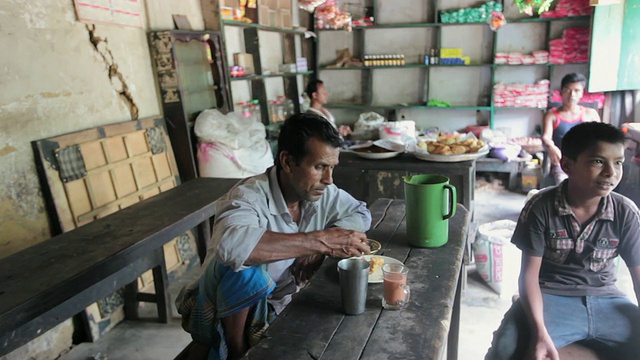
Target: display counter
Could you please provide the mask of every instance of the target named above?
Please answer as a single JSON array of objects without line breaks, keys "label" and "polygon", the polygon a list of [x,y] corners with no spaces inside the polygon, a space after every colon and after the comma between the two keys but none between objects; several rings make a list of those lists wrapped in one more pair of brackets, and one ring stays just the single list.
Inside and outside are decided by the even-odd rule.
[{"label": "display counter", "polygon": [[434,162],[417,159],[413,155],[405,153],[393,158],[377,160],[362,158],[348,150],[340,153],[340,163],[334,170],[333,176],[335,184],[349,193],[356,198],[371,204],[380,198],[404,199],[404,183],[403,176],[407,175],[428,174],[438,174],[448,177],[457,190],[458,202],[466,207],[473,214],[474,189],[476,170],[476,160],[457,162]]}]

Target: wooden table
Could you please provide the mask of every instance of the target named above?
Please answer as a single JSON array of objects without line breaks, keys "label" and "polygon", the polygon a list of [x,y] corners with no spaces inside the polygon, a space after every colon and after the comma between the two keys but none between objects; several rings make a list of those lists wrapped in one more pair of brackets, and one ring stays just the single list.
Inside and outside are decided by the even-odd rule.
[{"label": "wooden table", "polygon": [[476,160],[448,163],[450,162],[434,162],[417,159],[414,155],[405,153],[393,158],[378,160],[364,159],[352,152],[344,151],[340,153],[340,163],[334,170],[334,181],[337,186],[348,192],[356,198],[371,204],[380,198],[404,199],[404,183],[403,176],[419,174],[439,174],[449,178],[451,184],[456,187],[458,195],[458,202],[473,214],[474,204],[474,193],[476,170]]},{"label": "wooden table", "polygon": [[372,228],[368,233],[369,237],[382,243],[382,254],[403,261],[410,269],[408,284],[411,288],[411,300],[407,308],[399,311],[384,311],[381,306],[382,284],[369,284],[365,313],[355,316],[344,315],[341,308],[340,290],[336,266],[338,259],[327,259],[308,286],[300,292],[267,331],[267,337],[247,353],[247,359],[417,359],[442,359],[446,353],[449,360],[457,359],[460,308],[461,274],[463,267],[463,257],[469,221],[469,212],[461,205],[457,205],[457,213],[450,221],[449,242],[440,248],[428,249],[408,246],[405,219],[405,202],[400,200],[380,199],[371,205],[373,219]]},{"label": "wooden table", "polygon": [[[13,350],[81,311],[90,304],[112,293],[119,288],[134,281],[144,272],[160,263],[164,265],[164,259],[156,259],[154,254],[162,255],[162,246],[171,239],[203,223],[207,223],[215,211],[213,202],[238,180],[199,178],[182,184],[165,192],[83,226],[37,244],[0,260],[0,356]],[[160,298],[159,312],[169,301]]]}]

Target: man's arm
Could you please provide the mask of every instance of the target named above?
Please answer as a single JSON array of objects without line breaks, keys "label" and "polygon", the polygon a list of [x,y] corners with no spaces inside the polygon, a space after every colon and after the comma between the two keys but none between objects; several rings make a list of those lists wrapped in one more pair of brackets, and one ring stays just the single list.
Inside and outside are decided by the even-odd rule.
[{"label": "man's arm", "polygon": [[266,231],[245,262],[245,265],[249,266],[281,260],[301,257],[316,254],[323,254],[335,257],[344,257],[359,256],[370,251],[365,233],[341,228],[331,228],[325,230],[303,233],[288,234]]},{"label": "man's arm", "polygon": [[519,279],[519,289],[521,302],[528,319],[532,335],[532,340],[531,347],[528,353],[528,358],[559,360],[559,356],[554,344],[548,332],[544,323],[543,306],[543,299],[539,284],[539,274],[542,261],[541,257],[526,255],[523,251],[522,260],[521,271]]},{"label": "man's arm", "polygon": [[543,128],[541,140],[542,140],[543,144],[547,151],[551,165],[560,165],[561,152],[558,146],[554,143],[553,138],[553,127],[555,120],[555,116],[552,111],[548,111],[545,115],[543,121]]}]

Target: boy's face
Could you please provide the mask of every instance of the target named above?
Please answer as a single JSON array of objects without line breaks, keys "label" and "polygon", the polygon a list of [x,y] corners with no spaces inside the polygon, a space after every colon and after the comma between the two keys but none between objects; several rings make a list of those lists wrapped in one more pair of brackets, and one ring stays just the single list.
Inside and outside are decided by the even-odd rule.
[{"label": "boy's face", "polygon": [[582,152],[575,161],[565,157],[561,159],[562,167],[569,177],[570,186],[580,194],[585,197],[602,197],[608,195],[618,184],[623,174],[624,146],[618,143],[613,144],[606,142],[600,141]]},{"label": "boy's face", "polygon": [[561,90],[563,102],[566,104],[578,104],[583,96],[584,92],[584,85],[580,82],[576,82],[572,83],[569,83]]}]

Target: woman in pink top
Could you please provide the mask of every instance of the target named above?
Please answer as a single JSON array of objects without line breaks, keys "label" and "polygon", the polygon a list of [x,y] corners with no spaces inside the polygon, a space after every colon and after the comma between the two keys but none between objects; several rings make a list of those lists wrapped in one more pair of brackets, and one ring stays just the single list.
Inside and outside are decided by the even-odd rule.
[{"label": "woman in pink top", "polygon": [[561,84],[561,93],[563,101],[562,106],[557,108],[553,108],[544,116],[543,125],[542,142],[546,149],[550,165],[550,172],[554,177],[556,184],[560,184],[567,176],[562,169],[560,165],[561,153],[561,141],[565,134],[574,126],[583,122],[596,121],[600,121],[600,117],[595,109],[588,108],[578,105],[583,95],[586,84],[586,79],[584,75],[576,73],[570,73],[563,77]]}]

